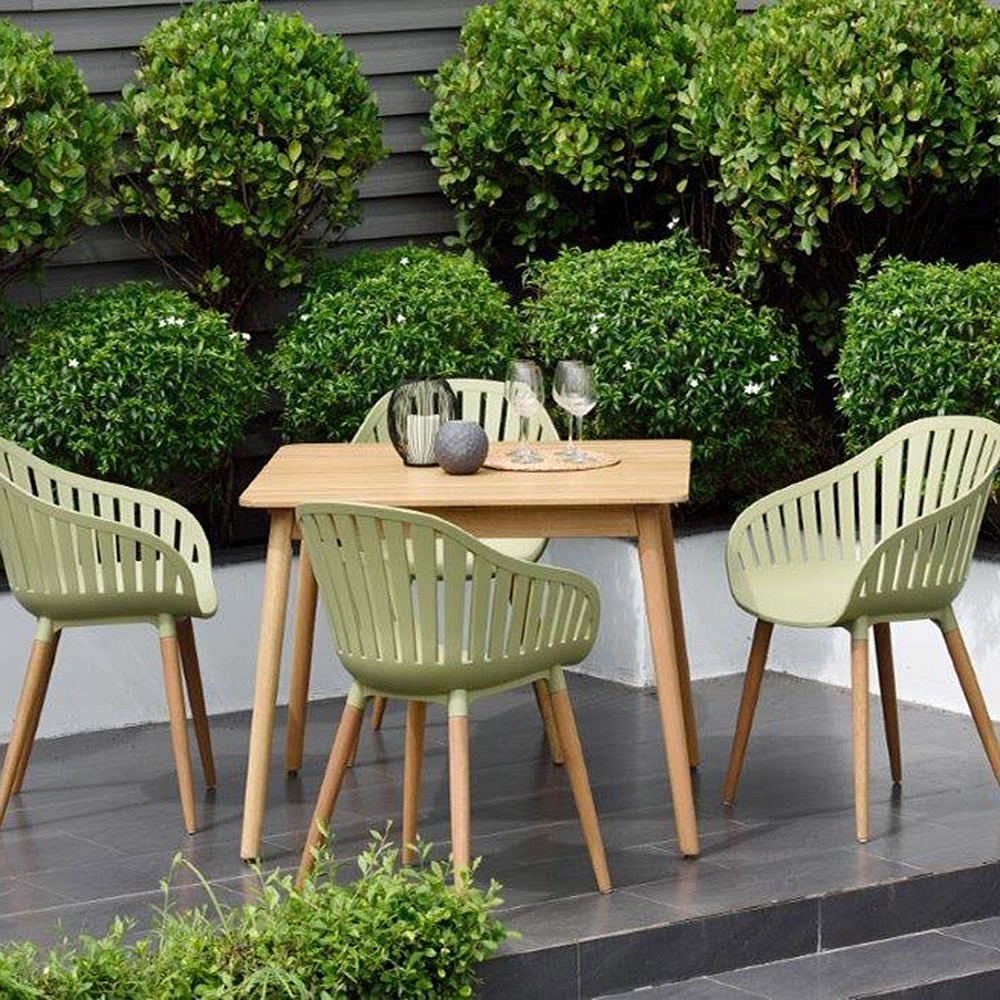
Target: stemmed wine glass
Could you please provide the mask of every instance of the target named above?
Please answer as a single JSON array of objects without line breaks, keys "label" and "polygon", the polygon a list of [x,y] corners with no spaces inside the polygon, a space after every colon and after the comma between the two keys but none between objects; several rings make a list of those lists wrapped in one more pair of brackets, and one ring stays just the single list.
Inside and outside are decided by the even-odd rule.
[{"label": "stemmed wine glass", "polygon": [[519,420],[518,446],[508,454],[511,461],[521,464],[533,464],[543,460],[543,456],[528,445],[528,432],[530,418],[537,415],[543,406],[544,394],[544,385],[541,371],[535,362],[528,360],[514,360],[509,363],[505,391],[509,407]]},{"label": "stemmed wine glass", "polygon": [[[566,447],[561,453],[562,457],[577,463],[587,461],[589,457],[580,447],[583,439],[583,419],[597,404],[593,372],[589,365],[577,360],[565,360],[559,362],[556,367],[553,385],[553,399],[570,417],[570,431]],[[573,425],[575,420],[578,425],[576,439],[576,445],[574,445]]]}]

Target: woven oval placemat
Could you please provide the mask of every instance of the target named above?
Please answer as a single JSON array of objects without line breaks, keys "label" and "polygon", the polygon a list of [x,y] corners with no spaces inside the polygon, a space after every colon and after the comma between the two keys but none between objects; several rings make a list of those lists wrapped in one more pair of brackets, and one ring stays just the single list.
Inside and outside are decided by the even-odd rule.
[{"label": "woven oval placemat", "polygon": [[574,461],[566,458],[559,454],[565,446],[565,442],[532,443],[531,448],[542,456],[542,461],[531,463],[521,463],[513,461],[509,457],[511,452],[519,446],[515,443],[492,444],[484,465],[488,468],[505,471],[532,472],[557,472],[580,471],[601,468],[616,465],[621,461],[620,456],[593,449],[584,444],[583,449],[586,457],[585,461]]}]

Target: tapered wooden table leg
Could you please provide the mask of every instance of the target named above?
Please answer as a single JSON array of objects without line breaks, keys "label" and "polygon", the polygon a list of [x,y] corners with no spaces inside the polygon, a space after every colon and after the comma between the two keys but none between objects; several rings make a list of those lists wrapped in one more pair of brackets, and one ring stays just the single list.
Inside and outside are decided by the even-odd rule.
[{"label": "tapered wooden table leg", "polygon": [[409,701],[407,705],[404,760],[404,778],[403,785],[404,797],[402,839],[402,860],[404,864],[411,864],[416,856],[411,845],[416,841],[424,748],[424,740],[427,703],[420,701]]},{"label": "tapered wooden table leg", "polygon": [[667,573],[674,642],[680,680],[685,720],[685,728],[690,766],[695,767],[700,763],[700,756],[697,727],[691,685],[690,667],[687,649],[676,557],[676,553],[670,507],[661,507],[661,530],[664,540],[664,556]]},{"label": "tapered wooden table leg", "polygon": [[301,768],[303,755],[305,728],[314,642],[315,624],[317,605],[317,586],[304,542],[300,548],[298,585],[296,599],[285,751],[286,771],[294,776]]},{"label": "tapered wooden table leg", "polygon": [[246,861],[260,858],[267,793],[267,781],[270,762],[290,575],[293,514],[292,510],[276,510],[271,512],[271,522],[265,569],[264,590],[255,677],[255,692],[251,726],[241,844],[241,857]]},{"label": "tapered wooden table leg", "polygon": [[682,854],[692,857],[699,855],[699,844],[687,745],[679,665],[677,659],[666,562],[664,557],[665,543],[662,528],[662,510],[658,507],[636,507],[635,511],[638,531],[638,545],[659,706],[664,739],[666,760],[678,837]]}]

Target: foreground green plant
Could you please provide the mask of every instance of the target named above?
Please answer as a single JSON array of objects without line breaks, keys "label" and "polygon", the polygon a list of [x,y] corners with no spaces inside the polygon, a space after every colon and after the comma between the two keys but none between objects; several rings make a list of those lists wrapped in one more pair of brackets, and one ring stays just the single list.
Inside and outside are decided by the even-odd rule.
[{"label": "foreground green plant", "polygon": [[782,328],[773,310],[754,311],[727,283],[709,269],[705,256],[684,232],[658,243],[624,243],[599,251],[565,250],[555,261],[537,266],[529,282],[538,297],[525,305],[529,336],[548,365],[571,356],[592,362],[598,382],[598,405],[589,421],[593,435],[607,437],[680,437],[694,440],[692,499],[701,502],[729,503],[771,489],[800,474],[810,455],[796,426],[795,392],[803,382],[796,336]]},{"label": "foreground green plant", "polygon": [[274,384],[284,398],[283,430],[292,439],[344,440],[350,438],[373,403],[405,377],[430,375],[503,378],[506,362],[518,353],[522,329],[504,291],[492,281],[484,268],[469,257],[426,247],[403,247],[379,252],[363,251],[320,268],[313,277],[298,313],[279,335],[272,368]]},{"label": "foreground green plant", "polygon": [[182,292],[165,290],[150,284],[132,283],[92,292],[78,292],[23,317],[28,332],[18,331],[20,341],[0,375],[0,434],[64,467],[146,488],[166,488],[165,479],[174,474],[204,475],[212,473],[243,434],[248,420],[262,408],[263,393],[243,335],[231,330],[223,314],[200,308]]},{"label": "foreground green plant", "polygon": [[736,18],[732,0],[598,0],[584,5],[572,0],[500,0],[477,7],[470,13],[461,34],[462,53],[444,62],[428,86],[433,88],[430,149],[443,191],[457,208],[460,231],[470,244],[501,259],[556,248],[563,242],[595,245],[650,232],[670,219],[660,203],[671,198],[683,174],[671,127],[678,115],[678,100],[698,55],[714,31]]},{"label": "foreground green plant", "polygon": [[50,38],[30,34],[0,19],[0,237],[0,289],[25,274],[45,256],[68,244],[78,229],[110,218],[110,185],[116,129],[112,114],[102,105],[89,99],[83,78],[69,58],[55,58]]},{"label": "foreground green plant", "polygon": [[108,1000],[227,1000],[231,998],[320,998],[324,1000],[449,1000],[475,996],[476,970],[506,937],[502,925],[491,915],[500,902],[496,882],[483,892],[468,882],[460,892],[453,887],[450,866],[429,860],[426,846],[416,866],[402,866],[385,836],[377,836],[358,860],[358,877],[352,882],[337,881],[338,865],[326,854],[302,891],[293,889],[291,876],[262,876],[254,901],[237,907],[226,904],[206,885],[208,905],[175,913],[169,907],[170,888],[152,934],[128,943],[129,924],[116,920],[105,936],[64,943],[44,956],[32,945],[15,946],[0,954],[0,989],[9,997],[68,1000],[99,997]]},{"label": "foreground green plant", "polygon": [[845,341],[837,370],[841,390],[836,405],[847,421],[846,442],[851,453],[860,450],[909,420],[936,414],[972,414],[1000,420],[1000,264],[983,263],[964,270],[948,264],[926,264],[897,259],[887,262],[876,275],[855,285],[844,313]]},{"label": "foreground green plant", "polygon": [[264,10],[256,0],[230,3],[199,2],[157,25],[140,46],[138,83],[125,89],[121,112],[126,138],[119,193],[125,212],[140,219],[140,237],[171,274],[204,304],[225,309],[237,320],[255,292],[294,285],[302,279],[304,261],[327,234],[356,222],[356,187],[366,171],[385,156],[375,102],[354,56],[336,35],[323,35],[297,15]]}]

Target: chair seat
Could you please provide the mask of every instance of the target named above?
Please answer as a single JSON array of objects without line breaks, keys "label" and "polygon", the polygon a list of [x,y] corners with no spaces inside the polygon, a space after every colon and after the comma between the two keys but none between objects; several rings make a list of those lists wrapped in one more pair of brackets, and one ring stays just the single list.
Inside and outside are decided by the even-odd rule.
[{"label": "chair seat", "polygon": [[735,572],[730,582],[735,599],[742,608],[754,616],[774,623],[802,627],[826,627],[840,623],[861,569],[859,562],[836,560],[779,565]]}]

